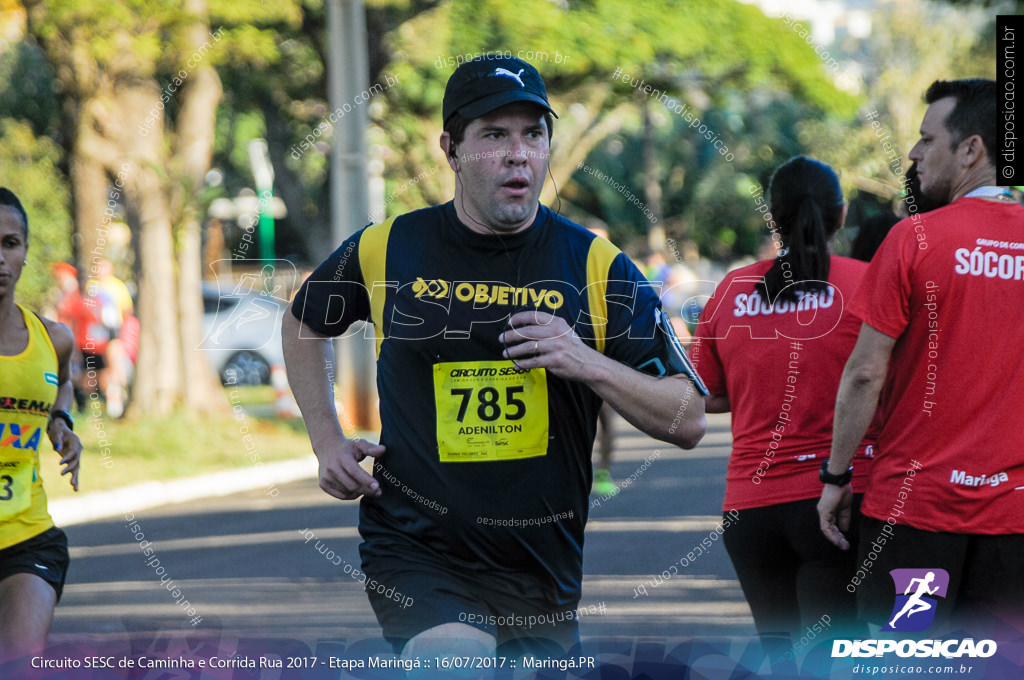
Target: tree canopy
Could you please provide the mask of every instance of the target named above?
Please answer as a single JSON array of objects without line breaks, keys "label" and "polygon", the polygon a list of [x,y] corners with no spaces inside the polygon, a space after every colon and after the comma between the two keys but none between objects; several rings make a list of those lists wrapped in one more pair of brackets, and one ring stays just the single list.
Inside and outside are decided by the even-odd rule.
[{"label": "tree canopy", "polygon": [[[690,250],[720,261],[756,253],[767,233],[750,197],[775,167],[794,154],[812,154],[837,167],[854,206],[851,216],[885,208],[901,187],[865,114],[876,112],[903,158],[912,144],[921,113],[920,92],[936,77],[994,76],[992,10],[970,10],[935,0],[906,0],[874,10],[870,37],[843,36],[826,49],[813,43],[806,25],[788,18],[768,18],[756,6],[735,0],[632,2],[628,0],[367,0],[368,72],[368,145],[372,175],[385,181],[369,220],[445,201],[453,195],[453,179],[437,145],[444,85],[457,64],[477,54],[501,52],[525,57],[542,72],[557,112],[550,176],[542,199],[583,224],[606,227],[616,241],[638,252],[668,237],[689,242]],[[0,45],[0,180],[22,194],[34,224],[29,258],[40,263],[73,258],[87,270],[111,202],[131,228],[134,257],[121,264],[138,278],[144,333],[145,366],[162,410],[199,399],[184,392],[189,370],[202,370],[194,355],[201,303],[198,290],[204,262],[229,255],[243,236],[238,224],[207,219],[209,203],[254,187],[247,144],[257,136],[266,139],[275,173],[275,190],[289,212],[278,224],[276,252],[302,263],[315,263],[331,248],[328,153],[334,140],[327,97],[327,56],[331,42],[323,0],[110,0],[96,4],[69,0],[10,0],[0,4],[0,22],[14,39]],[[20,296],[43,305],[50,274],[40,266],[27,271]]]}]

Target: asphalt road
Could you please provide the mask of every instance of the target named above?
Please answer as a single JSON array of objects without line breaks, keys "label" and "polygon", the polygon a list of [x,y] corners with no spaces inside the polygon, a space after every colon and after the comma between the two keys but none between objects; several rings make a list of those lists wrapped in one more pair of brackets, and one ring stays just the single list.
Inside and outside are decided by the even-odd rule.
[{"label": "asphalt road", "polygon": [[[51,638],[57,644],[116,642],[151,633],[177,638],[207,634],[250,638],[302,640],[309,644],[323,639],[380,640],[378,627],[360,584],[344,572],[344,562],[358,566],[357,504],[332,500],[310,479],[280,486],[280,495],[271,498],[261,490],[135,512],[135,526],[121,518],[67,527],[73,562],[62,602],[57,610]],[[637,474],[617,495],[592,505],[586,540],[582,608],[597,610],[580,618],[583,639],[611,636],[671,638],[752,635],[754,630],[750,614],[721,540],[713,540],[711,548],[664,581],[655,579],[711,535],[719,521],[730,440],[727,416],[710,416],[708,433],[698,448],[688,452],[661,444],[619,421],[612,474],[619,483]],[[334,563],[304,539],[304,530],[335,555]]]}]

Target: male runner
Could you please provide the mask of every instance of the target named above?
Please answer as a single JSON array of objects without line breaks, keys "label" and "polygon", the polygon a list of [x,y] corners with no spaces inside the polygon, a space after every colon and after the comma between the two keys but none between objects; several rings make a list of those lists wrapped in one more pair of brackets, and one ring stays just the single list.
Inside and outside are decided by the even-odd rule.
[{"label": "male runner", "polygon": [[1024,408],[1024,359],[1019,342],[1024,335],[1024,209],[996,182],[996,84],[986,79],[933,82],[926,94],[927,110],[909,159],[917,162],[922,192],[948,206],[898,222],[876,254],[851,305],[864,324],[839,386],[831,457],[821,476],[826,482],[818,507],[822,531],[839,547],[849,547],[841,533],[849,524],[850,485],[839,486],[881,397],[883,423],[864,501],[857,593],[862,618],[884,624],[893,604],[889,571],[898,568],[943,568],[950,576],[946,604],[939,608],[938,617],[991,610],[1024,612],[1024,441],[1019,422]]},{"label": "male runner", "polygon": [[[360,497],[361,556],[370,600],[387,639],[408,659],[446,655],[491,656],[523,648],[558,655],[579,641],[574,611],[581,595],[583,531],[592,476],[589,458],[602,399],[647,434],[691,449],[704,433],[704,406],[686,357],[667,333],[656,295],[639,271],[614,246],[538,203],[547,168],[553,111],[538,71],[518,58],[478,58],[459,67],[448,81],[443,103],[444,129],[439,142],[457,181],[454,200],[364,228],[341,245],[304,283],[282,328],[289,377],[320,463],[320,487],[340,500]],[[342,436],[324,366],[333,357],[327,337],[341,335],[357,318],[375,325],[382,433],[379,446]],[[372,477],[357,465],[366,456],[375,457]]]}]

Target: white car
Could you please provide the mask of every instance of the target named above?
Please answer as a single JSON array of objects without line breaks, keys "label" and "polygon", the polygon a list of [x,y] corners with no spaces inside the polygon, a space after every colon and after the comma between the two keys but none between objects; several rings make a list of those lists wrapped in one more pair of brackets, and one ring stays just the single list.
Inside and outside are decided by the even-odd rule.
[{"label": "white car", "polygon": [[205,352],[211,365],[217,372],[223,384],[253,385],[270,384],[272,368],[276,365],[283,366],[283,354],[280,336],[282,314],[287,313],[288,301],[265,289],[265,285],[244,280],[232,289],[219,289],[213,284],[203,284],[204,315],[203,319],[204,337],[197,350]]}]

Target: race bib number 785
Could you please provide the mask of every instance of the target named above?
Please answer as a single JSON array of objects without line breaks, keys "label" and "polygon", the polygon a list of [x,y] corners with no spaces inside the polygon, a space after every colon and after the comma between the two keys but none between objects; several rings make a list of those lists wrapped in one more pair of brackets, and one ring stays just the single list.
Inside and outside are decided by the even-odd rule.
[{"label": "race bib number 785", "polygon": [[548,400],[545,369],[520,370],[509,360],[496,361],[448,362],[434,365],[434,380],[438,449],[441,462],[468,462],[510,460],[546,455],[548,440]]}]

